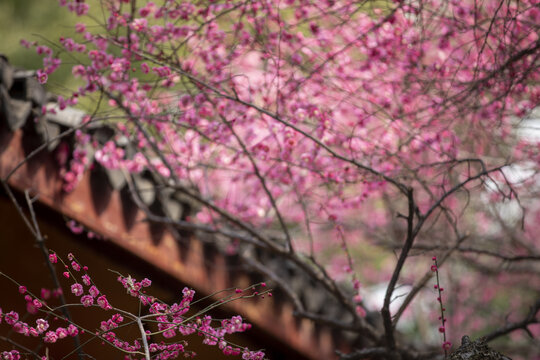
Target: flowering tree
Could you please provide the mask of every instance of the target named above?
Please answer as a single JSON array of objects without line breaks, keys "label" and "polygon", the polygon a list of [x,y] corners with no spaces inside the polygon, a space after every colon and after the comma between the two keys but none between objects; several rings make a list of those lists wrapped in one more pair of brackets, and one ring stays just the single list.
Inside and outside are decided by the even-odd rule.
[{"label": "flowering tree", "polygon": [[[23,316],[19,312],[11,310],[0,314],[5,323],[12,328],[12,332],[32,338],[40,338],[45,347],[68,338],[74,338],[75,348],[66,357],[77,352],[80,359],[88,355],[83,346],[96,338],[123,353],[125,359],[143,358],[148,359],[172,359],[180,357],[195,357],[196,353],[188,348],[188,343],[184,340],[175,340],[177,335],[186,336],[194,333],[204,337],[203,344],[217,346],[227,355],[241,355],[243,359],[261,360],[265,357],[263,351],[250,351],[246,348],[241,348],[225,338],[230,334],[244,332],[252,326],[244,322],[241,315],[219,321],[207,313],[216,307],[232,301],[269,294],[265,282],[245,289],[227,289],[218,293],[220,300],[199,311],[193,311],[192,306],[201,300],[194,301],[195,291],[188,288],[183,289],[180,302],[169,305],[149,294],[144,289],[150,287],[152,281],[147,278],[139,281],[130,276],[124,276],[118,273],[118,280],[130,296],[136,298],[140,305],[145,308],[146,315],[140,309],[138,314],[110,304],[106,294],[99,290],[89,273],[89,267],[80,264],[73,254],[69,253],[67,264],[53,252],[48,255],[49,266],[52,270],[59,261],[65,266],[62,275],[71,282],[70,291],[79,301],[75,303],[68,303],[60,286],[52,290],[42,288],[40,294],[34,294],[5,273],[0,274],[18,285],[18,291],[26,300],[27,314]],[[109,313],[95,332],[74,321],[68,310],[77,307],[98,308]],[[33,350],[17,342],[10,336],[0,338],[16,346],[14,350],[1,352],[2,359],[11,360],[19,360],[21,355],[42,360],[51,358],[47,347],[43,356],[40,350]],[[140,336],[131,341],[127,341],[121,331],[129,326],[138,328]],[[36,315],[35,325],[27,322],[28,315]],[[89,338],[82,343],[79,335]],[[60,320],[63,326],[57,326]]]},{"label": "flowering tree", "polygon": [[[341,356],[346,359],[377,358],[394,359],[433,358],[443,350],[404,339],[396,329],[424,288],[432,288],[430,261],[436,255],[445,287],[436,286],[439,303],[444,298],[449,308],[441,316],[445,354],[454,339],[473,331],[493,339],[509,334],[522,341],[517,356],[531,356],[536,350],[515,333],[539,334],[537,324],[540,252],[536,239],[540,215],[538,196],[538,138],[523,135],[530,124],[527,116],[539,103],[540,12],[537,0],[441,1],[437,0],[377,1],[326,0],[241,1],[163,1],[107,0],[99,4],[62,0],[60,4],[85,19],[91,6],[100,6],[103,11],[75,25],[75,34],[63,36],[55,47],[23,42],[44,56],[44,66],[36,74],[44,84],[66,58],[81,86],[58,97],[59,109],[78,104],[98,104],[77,131],[77,143],[69,161],[65,160],[64,190],[70,192],[92,161],[128,175],[150,170],[162,187],[183,193],[198,209],[187,218],[179,220],[150,211],[134,190],[134,199],[153,221],[201,233],[211,233],[235,250],[252,268],[274,282],[294,303],[297,316],[360,335],[364,346]],[[347,319],[341,321],[309,308],[300,292],[281,278],[265,259],[287,260],[320,286],[332,303],[349,311]],[[116,137],[101,143],[85,130],[94,122],[115,127]],[[384,297],[377,308],[370,307],[364,287],[384,282]],[[411,285],[398,306],[390,308],[399,285]],[[499,315],[485,318],[486,308]],[[117,141],[120,136],[128,140],[128,146]]]}]

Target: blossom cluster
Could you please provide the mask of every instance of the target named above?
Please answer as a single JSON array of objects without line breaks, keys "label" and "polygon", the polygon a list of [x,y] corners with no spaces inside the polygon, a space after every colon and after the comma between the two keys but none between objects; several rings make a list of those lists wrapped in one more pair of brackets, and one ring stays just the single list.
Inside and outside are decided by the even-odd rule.
[{"label": "blossom cluster", "polygon": [[18,360],[21,358],[20,355],[19,351],[15,350],[10,350],[12,351],[3,351],[0,355],[3,360]]},{"label": "blossom cluster", "polygon": [[50,326],[49,321],[44,318],[37,318],[34,326],[31,325],[21,320],[18,312],[12,311],[3,314],[1,307],[0,309],[0,322],[3,320],[6,324],[11,325],[15,332],[28,337],[40,337],[45,343],[55,343],[58,339],[63,339],[69,336],[74,337],[78,335],[79,330],[75,325],[70,324],[66,327],[58,327],[53,330],[49,330]]},{"label": "blossom cluster", "polygon": [[[331,241],[311,239],[313,248],[333,248],[341,242],[338,235],[325,232],[329,212],[353,230],[359,209],[381,222],[389,222],[376,206],[376,198],[389,191],[388,177],[412,179],[420,177],[423,181],[407,181],[417,191],[420,210],[428,208],[448,182],[445,171],[455,171],[456,178],[467,173],[455,165],[459,157],[473,153],[488,164],[494,151],[488,144],[505,142],[512,130],[514,116],[523,116],[537,104],[540,94],[535,73],[526,72],[531,60],[525,56],[506,68],[507,46],[525,52],[538,41],[533,23],[539,16],[533,0],[503,6],[504,11],[517,14],[511,21],[515,26],[502,26],[510,18],[499,16],[494,1],[477,8],[472,1],[451,1],[440,7],[441,0],[429,0],[422,6],[435,9],[431,20],[436,26],[418,27],[414,20],[423,7],[398,1],[387,9],[375,9],[372,16],[356,11],[356,1],[330,1],[321,6],[302,1],[286,2],[291,11],[262,2],[229,1],[224,3],[149,2],[128,12],[121,1],[106,2],[104,10],[106,16],[105,33],[92,32],[84,21],[75,26],[75,37],[61,37],[62,50],[82,56],[82,61],[72,67],[73,74],[85,83],[59,103],[75,104],[78,99],[105,90],[111,110],[118,110],[125,120],[110,123],[135,146],[128,151],[113,139],[103,143],[79,137],[69,168],[64,175],[66,192],[72,191],[88,162],[85,144],[95,148],[95,160],[106,168],[140,172],[148,168],[165,178],[200,184],[201,195],[246,222],[262,226],[275,222],[276,211],[290,223],[306,223],[298,245],[303,250],[309,231]],[[44,66],[37,76],[43,81],[59,67],[59,60],[50,47],[25,42],[44,57]],[[472,40],[480,38],[474,25],[493,18],[495,25],[485,35],[484,47]],[[61,4],[81,16],[89,10],[85,1],[65,1]],[[497,123],[497,131],[480,137],[466,128],[488,127]],[[196,220],[209,223],[216,216],[210,209],[202,209]],[[183,53],[179,65],[172,61],[171,43],[176,53]],[[518,85],[509,80],[527,74],[528,78]],[[360,236],[353,231],[347,231],[348,239]],[[258,200],[246,204],[245,198]],[[471,91],[479,96],[464,96]]]},{"label": "blossom cluster", "polygon": [[[151,286],[151,282],[148,278],[138,281],[130,276],[119,276],[117,280],[123,285],[129,295],[138,298],[143,305],[148,306],[149,313],[154,315],[159,332],[165,339],[172,339],[179,334],[185,336],[193,334],[197,334],[204,337],[203,344],[210,345],[216,345],[227,355],[242,355],[244,359],[251,359],[256,360],[264,358],[264,353],[260,351],[252,351],[232,346],[225,339],[226,335],[245,331],[251,328],[251,325],[244,322],[241,316],[234,316],[230,319],[222,320],[219,328],[212,324],[216,321],[209,315],[197,316],[191,322],[186,315],[190,309],[191,303],[195,295],[195,291],[186,287],[182,291],[182,298],[180,302],[169,305],[159,301],[154,297],[146,295],[143,289]],[[153,344],[149,346],[152,351],[163,350],[168,354],[182,352],[184,346],[179,346],[174,350],[169,346]],[[102,322],[101,331],[107,331],[117,326],[118,321],[112,320],[106,323]],[[108,341],[115,342],[114,333],[108,333]],[[263,288],[267,285],[263,283],[261,284]],[[259,295],[257,291],[252,295]],[[243,292],[234,291],[238,294]]]},{"label": "blossom cluster", "polygon": [[[129,358],[135,358],[147,349],[157,359],[174,359],[180,356],[192,356],[196,354],[187,348],[188,343],[184,340],[170,341],[178,334],[183,336],[196,333],[204,338],[203,343],[209,345],[217,345],[226,355],[242,355],[243,359],[260,360],[264,358],[264,353],[234,346],[226,339],[226,335],[243,332],[251,328],[239,315],[220,321],[214,320],[208,313],[198,313],[188,316],[196,292],[188,288],[182,289],[182,297],[179,302],[169,305],[147,294],[145,289],[151,286],[152,281],[148,278],[138,281],[130,276],[119,276],[118,280],[130,295],[137,298],[142,307],[147,307],[149,315],[138,316],[111,305],[107,300],[107,296],[100,291],[88,273],[88,266],[82,265],[72,253],[67,254],[67,263],[54,252],[50,252],[49,259],[51,264],[63,265],[63,276],[71,281],[70,292],[78,299],[79,303],[68,304],[64,306],[96,307],[113,314],[101,322],[93,335],[112,346],[124,351]],[[50,299],[52,292],[46,289],[41,289],[41,299],[36,298],[24,285],[19,285],[19,293],[33,306],[31,314],[46,313],[46,317],[38,317],[33,325],[23,321],[23,317],[16,311],[3,312],[0,307],[0,321],[10,325],[14,332],[29,337],[41,338],[44,343],[54,343],[69,337],[75,337],[86,331],[83,327],[68,319],[56,309],[48,305],[46,300]],[[144,327],[149,328],[149,323],[156,324],[158,331],[153,333],[148,329],[140,337],[130,341],[123,339],[117,332],[118,328],[132,325],[140,320]],[[266,284],[262,283],[243,290],[235,293],[236,297],[229,296],[225,298],[227,301],[260,294],[253,289],[259,285],[264,288]],[[20,353],[16,350],[2,353],[2,359],[19,359]],[[67,325],[52,327],[50,322],[51,314],[55,320],[65,321]],[[158,340],[160,334],[167,342],[146,342],[152,338]],[[54,291],[56,297],[60,291]]]}]

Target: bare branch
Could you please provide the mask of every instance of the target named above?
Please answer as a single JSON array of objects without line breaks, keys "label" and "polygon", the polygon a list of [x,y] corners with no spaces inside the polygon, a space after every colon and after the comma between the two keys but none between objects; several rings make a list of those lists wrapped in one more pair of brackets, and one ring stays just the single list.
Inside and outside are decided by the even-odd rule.
[{"label": "bare branch", "polygon": [[486,341],[488,342],[517,330],[524,330],[531,338],[535,338],[534,337],[528,328],[529,325],[534,324],[540,323],[540,320],[537,316],[540,309],[540,299],[538,299],[534,305],[530,308],[529,312],[526,317],[522,320],[518,322],[512,323],[508,323],[502,327],[485,335]]}]

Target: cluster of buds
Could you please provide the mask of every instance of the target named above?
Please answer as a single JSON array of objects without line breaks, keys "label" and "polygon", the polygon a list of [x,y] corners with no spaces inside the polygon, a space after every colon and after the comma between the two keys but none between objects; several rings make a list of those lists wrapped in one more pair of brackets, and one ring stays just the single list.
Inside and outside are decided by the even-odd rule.
[{"label": "cluster of buds", "polygon": [[442,294],[444,290],[440,285],[437,258],[434,256],[432,259],[433,263],[430,269],[435,273],[436,277],[436,283],[434,287],[437,291],[438,296],[437,298],[440,308],[440,313],[439,320],[441,321],[441,325],[438,330],[442,334],[443,338],[443,342],[442,347],[445,353],[445,358],[447,357],[447,353],[451,346],[452,345],[450,341],[447,341],[446,330],[446,319],[444,313],[446,310],[443,305]]}]

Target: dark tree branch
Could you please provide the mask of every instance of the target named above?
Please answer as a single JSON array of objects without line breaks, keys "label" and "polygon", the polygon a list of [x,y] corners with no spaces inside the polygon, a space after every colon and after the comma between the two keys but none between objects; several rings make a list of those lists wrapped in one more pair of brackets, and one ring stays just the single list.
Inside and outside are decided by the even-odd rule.
[{"label": "dark tree branch", "polygon": [[356,350],[356,351],[349,354],[344,354],[340,352],[337,352],[341,360],[354,360],[369,359],[373,357],[379,357],[390,356],[390,352],[388,348],[384,347],[378,347],[374,348],[369,348],[360,350]]},{"label": "dark tree branch", "polygon": [[[519,255],[513,256],[509,255],[505,255],[499,252],[489,250],[485,249],[480,249],[469,247],[460,246],[455,248],[456,251],[464,253],[473,253],[481,255],[485,255],[497,258],[503,261],[510,262],[532,261],[536,261],[540,260],[540,255],[533,254],[529,255]],[[418,244],[413,247],[413,249],[426,250],[440,250],[449,249],[443,246]]]},{"label": "dark tree branch", "polygon": [[387,288],[381,313],[385,330],[386,346],[393,352],[396,348],[396,344],[394,336],[394,329],[392,322],[390,310],[390,306],[392,295],[400,275],[400,273],[407,258],[414,241],[416,234],[413,230],[414,225],[415,205],[413,193],[413,189],[409,188],[407,196],[408,200],[407,232],[407,236],[397,263]]},{"label": "dark tree branch", "polygon": [[538,299],[532,307],[526,317],[522,320],[518,322],[512,323],[507,324],[501,328],[489,333],[485,337],[487,342],[491,341],[497,338],[508,334],[514,331],[522,329],[530,336],[533,338],[534,337],[528,328],[529,325],[534,324],[540,323],[540,319],[537,318],[538,313],[540,310],[540,299]]}]

